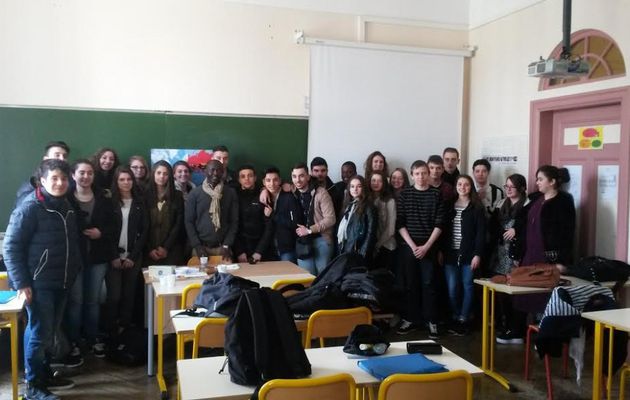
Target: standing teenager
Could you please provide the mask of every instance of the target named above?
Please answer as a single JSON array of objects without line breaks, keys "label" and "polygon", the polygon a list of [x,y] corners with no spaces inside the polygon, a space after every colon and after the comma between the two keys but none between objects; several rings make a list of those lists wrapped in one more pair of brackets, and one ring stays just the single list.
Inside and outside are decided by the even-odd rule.
[{"label": "standing teenager", "polygon": [[467,175],[460,175],[456,181],[457,198],[451,207],[447,220],[450,224],[450,228],[447,232],[450,238],[445,260],[445,271],[451,309],[453,324],[451,331],[458,335],[463,335],[467,332],[473,300],[473,273],[479,268],[485,245],[486,225],[485,211],[475,192],[473,179]]}]

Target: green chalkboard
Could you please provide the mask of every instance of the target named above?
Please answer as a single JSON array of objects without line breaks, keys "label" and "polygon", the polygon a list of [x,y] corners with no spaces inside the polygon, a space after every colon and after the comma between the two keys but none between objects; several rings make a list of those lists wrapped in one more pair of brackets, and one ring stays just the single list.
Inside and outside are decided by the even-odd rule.
[{"label": "green chalkboard", "polygon": [[283,177],[288,178],[292,164],[306,160],[307,150],[308,120],[298,118],[274,118],[177,114],[166,112],[138,112],[0,107],[0,139],[3,170],[0,174],[0,231],[4,231],[14,205],[16,189],[30,176],[41,159],[45,144],[52,140],[64,140],[71,148],[70,160],[91,156],[98,148],[107,146],[116,149],[121,159],[126,161],[132,154],[139,154],[149,159],[151,148],[210,148],[221,143],[230,149],[230,167],[235,170],[240,164],[251,163],[260,171],[271,164],[280,168]]}]

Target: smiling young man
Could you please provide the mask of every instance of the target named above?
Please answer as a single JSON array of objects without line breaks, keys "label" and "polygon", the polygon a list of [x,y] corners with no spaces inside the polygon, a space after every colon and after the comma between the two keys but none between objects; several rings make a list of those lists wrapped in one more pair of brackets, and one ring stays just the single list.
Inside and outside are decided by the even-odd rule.
[{"label": "smiling young man", "polygon": [[232,262],[231,249],[234,243],[239,222],[238,201],[235,190],[223,184],[224,166],[219,160],[210,160],[205,168],[206,176],[202,184],[191,191],[186,201],[185,212],[185,228],[195,256],[221,255],[226,262]]},{"label": "smiling young man", "polygon": [[[41,160],[53,159],[57,159],[62,161],[66,161],[70,152],[69,146],[63,141],[52,141],[47,143],[44,149],[44,154]],[[20,186],[16,194],[16,206],[29,194],[33,192],[38,183],[36,176],[31,176],[31,178]]]},{"label": "smiling young man", "polygon": [[50,392],[48,388],[67,389],[73,387],[73,382],[53,376],[50,366],[54,332],[61,322],[65,307],[68,292],[82,266],[82,262],[79,247],[79,236],[76,215],[66,198],[69,182],[70,169],[66,162],[58,159],[46,159],[41,162],[38,171],[38,187],[24,198],[11,215],[4,242],[4,256],[9,278],[20,297],[25,299],[28,318],[24,336],[24,350],[25,378],[27,382],[25,398],[53,400],[59,398]]},{"label": "smiling young man", "polygon": [[271,219],[265,216],[265,207],[259,200],[259,191],[256,186],[256,175],[253,165],[244,165],[239,168],[238,173],[238,178],[240,187],[237,193],[239,204],[239,226],[234,245],[234,253],[238,262],[258,261],[271,259],[274,251],[270,249],[273,235],[273,227]]},{"label": "smiling young man", "polygon": [[291,175],[295,190],[294,194],[301,207],[303,224],[298,224],[296,230],[298,240],[310,244],[311,254],[298,254],[298,265],[315,276],[325,268],[332,257],[334,251],[333,230],[336,220],[334,205],[330,196],[325,188],[317,183],[312,184],[306,164],[301,163],[294,166]]},{"label": "smiling young man", "polygon": [[434,339],[438,338],[435,267],[434,262],[438,248],[436,242],[441,234],[444,222],[444,212],[440,192],[430,185],[429,168],[423,160],[417,160],[411,166],[411,173],[414,185],[402,191],[397,203],[397,212],[396,227],[404,242],[400,247],[399,260],[405,284],[406,305],[403,310],[401,323],[397,331],[400,334],[407,334],[417,329],[422,320],[429,323],[429,338]]}]

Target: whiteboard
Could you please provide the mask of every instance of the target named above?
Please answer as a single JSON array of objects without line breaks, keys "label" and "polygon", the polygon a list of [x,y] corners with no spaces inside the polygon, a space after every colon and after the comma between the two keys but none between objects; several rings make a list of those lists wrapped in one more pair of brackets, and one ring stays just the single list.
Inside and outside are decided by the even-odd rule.
[{"label": "whiteboard", "polygon": [[413,161],[419,159],[426,160],[430,154],[441,154],[445,147],[461,148],[463,87],[463,56],[410,53],[385,50],[338,47],[323,45],[312,45],[310,49],[310,106],[308,152],[309,161],[316,156],[323,156],[329,164],[329,174],[334,181],[340,179],[339,172],[342,162],[349,160],[357,164],[358,171],[362,174],[364,161],[373,150],[380,150],[386,157],[391,171],[396,167],[402,167],[407,170]]}]

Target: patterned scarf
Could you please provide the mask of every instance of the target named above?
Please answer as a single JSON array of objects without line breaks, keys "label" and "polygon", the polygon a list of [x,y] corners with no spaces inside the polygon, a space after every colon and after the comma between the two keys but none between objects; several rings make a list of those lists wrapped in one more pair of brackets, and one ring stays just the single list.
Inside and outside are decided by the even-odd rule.
[{"label": "patterned scarf", "polygon": [[214,189],[208,183],[207,179],[204,179],[202,186],[203,191],[211,197],[211,201],[210,205],[209,212],[211,216],[212,222],[215,228],[215,232],[221,228],[220,217],[221,212],[220,207],[220,201],[222,197],[223,183],[217,184]]}]

